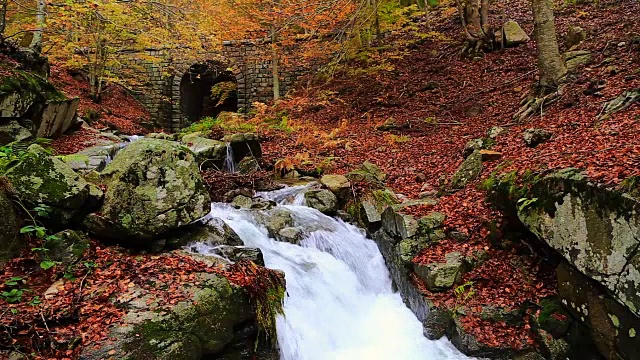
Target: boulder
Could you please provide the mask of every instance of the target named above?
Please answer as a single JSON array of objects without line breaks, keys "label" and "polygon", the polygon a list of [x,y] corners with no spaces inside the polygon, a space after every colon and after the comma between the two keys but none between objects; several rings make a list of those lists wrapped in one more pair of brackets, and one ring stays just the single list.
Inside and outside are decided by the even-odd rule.
[{"label": "boulder", "polygon": [[243,158],[237,165],[237,171],[241,174],[249,174],[257,171],[260,170],[260,166],[258,161],[255,157],[251,156],[250,156]]},{"label": "boulder", "polygon": [[253,200],[251,197],[244,195],[239,195],[235,197],[234,197],[231,203],[232,206],[237,209],[249,209],[251,208],[253,204]]},{"label": "boulder", "polygon": [[85,225],[92,233],[102,237],[120,241],[125,245],[141,245],[146,241],[202,218],[210,211],[210,197],[204,186],[194,155],[190,150],[174,142],[155,139],[141,139],[130,144],[120,152],[102,173],[101,179],[107,187],[104,203],[99,212],[89,215],[85,221]]},{"label": "boulder", "polygon": [[177,140],[177,138],[176,134],[169,134],[161,132],[159,133],[150,133],[145,136],[145,137],[149,138],[166,140],[175,141]]},{"label": "boulder", "polygon": [[172,306],[166,306],[164,301],[148,291],[137,286],[130,287],[118,295],[114,302],[126,313],[121,321],[108,325],[109,334],[105,339],[84,348],[80,358],[86,360],[111,359],[138,359],[197,360],[206,355],[220,354],[234,338],[234,330],[247,321],[254,319],[254,314],[247,294],[241,289],[232,285],[221,276],[210,273],[195,273],[197,280],[181,288],[186,294],[186,299]]},{"label": "boulder", "polygon": [[242,246],[244,243],[234,230],[223,221],[217,218],[210,218],[178,229],[167,236],[167,247],[171,249],[178,249],[190,243],[199,243],[213,247],[221,245],[236,246]]},{"label": "boulder", "polygon": [[278,207],[266,213],[257,215],[259,222],[263,224],[266,228],[270,237],[273,238],[278,238],[280,232],[284,229],[289,227],[293,227],[294,223],[292,212],[286,208]]},{"label": "boulder", "polygon": [[223,138],[222,141],[229,144],[231,147],[235,161],[239,161],[248,156],[252,156],[256,158],[262,157],[262,152],[260,143],[257,135],[252,133],[237,133],[239,134],[228,135]]},{"label": "boulder", "polygon": [[305,197],[306,205],[319,211],[327,215],[333,215],[336,213],[338,205],[338,200],[335,194],[329,190],[321,189],[313,189],[315,190],[310,190],[305,193]]},{"label": "boulder", "polygon": [[237,262],[243,260],[249,260],[253,262],[258,265],[263,266],[265,265],[263,256],[262,251],[258,248],[243,246],[218,245],[207,250],[209,250],[207,254],[219,256],[232,262]]},{"label": "boulder", "polygon": [[28,110],[34,103],[37,97],[35,93],[27,91],[22,91],[18,92],[13,92],[0,95],[0,118],[19,118],[25,115]]},{"label": "boulder", "polygon": [[282,229],[278,232],[277,239],[281,241],[288,242],[294,244],[298,244],[303,237],[303,232],[300,228],[294,227],[286,227]]},{"label": "boulder", "polygon": [[32,138],[31,132],[27,129],[23,127],[16,121],[10,121],[0,125],[0,146],[8,144],[15,141],[20,141],[27,140]]},{"label": "boulder", "polygon": [[483,168],[482,163],[482,156],[479,151],[475,151],[464,160],[456,172],[453,176],[451,180],[451,189],[461,189],[465,187],[468,183],[478,177],[482,171]]},{"label": "boulder", "polygon": [[486,139],[480,138],[476,138],[478,139],[473,139],[467,142],[463,151],[463,156],[466,158],[471,155],[475,151],[481,150],[483,149],[487,149],[491,147],[491,142]]},{"label": "boulder", "polygon": [[20,234],[20,220],[9,195],[2,187],[3,179],[0,177],[0,212],[3,216],[0,216],[0,271],[6,263],[14,257],[18,255],[23,248],[26,247],[26,241]]},{"label": "boulder", "polygon": [[55,138],[59,137],[63,134],[70,128],[72,123],[76,116],[76,114],[79,104],[79,98],[74,98],[72,99],[54,99],[47,101],[40,115],[34,118],[35,128],[35,133],[38,138]]},{"label": "boulder", "polygon": [[371,231],[376,231],[381,225],[381,214],[376,207],[374,203],[368,200],[364,200],[359,203],[358,213],[360,216],[360,221]]},{"label": "boulder", "polygon": [[524,322],[525,308],[504,308],[499,306],[491,305],[483,306],[481,311],[478,315],[481,319],[490,321],[495,322],[503,322],[510,326],[522,326]]},{"label": "boulder", "polygon": [[100,145],[87,148],[75,154],[65,156],[60,159],[70,166],[73,170],[83,174],[93,171],[102,171],[122,147],[124,147],[124,144],[113,144],[109,145]]},{"label": "boulder", "polygon": [[443,226],[446,219],[446,215],[442,213],[438,212],[432,212],[427,215],[419,219],[419,225],[421,229],[428,231],[434,230]]},{"label": "boulder", "polygon": [[572,354],[570,346],[567,341],[561,338],[556,338],[542,329],[538,329],[536,335],[537,340],[546,359],[553,360],[562,360],[569,359]]},{"label": "boulder", "polygon": [[531,189],[529,199],[521,200],[518,207],[518,217],[533,234],[557,251],[571,264],[584,274],[600,283],[633,313],[640,316],[640,295],[637,290],[640,286],[640,256],[637,251],[640,244],[640,201],[626,194],[606,189],[591,183],[578,169],[566,169],[552,174],[538,181]]},{"label": "boulder", "polygon": [[335,194],[339,201],[344,202],[348,199],[351,193],[351,184],[345,176],[341,175],[325,175],[321,177],[320,182],[323,186]]},{"label": "boulder", "polygon": [[516,21],[511,20],[504,23],[503,27],[503,31],[505,42],[505,47],[513,47],[527,42],[531,39],[526,33],[520,26]]},{"label": "boulder", "polygon": [[461,254],[457,252],[453,252],[445,255],[445,263],[433,263],[425,265],[415,265],[415,273],[422,279],[428,289],[433,292],[439,292],[448,290],[455,284],[461,281],[464,269],[464,262]]},{"label": "boulder", "polygon": [[6,176],[21,199],[32,207],[42,204],[48,205],[53,209],[49,219],[58,225],[67,224],[74,216],[87,209],[88,202],[90,195],[90,185],[62,161],[49,155],[47,151],[40,146],[35,144],[30,146],[22,160],[6,172]]},{"label": "boulder", "polygon": [[579,26],[570,26],[568,32],[564,38],[565,42],[565,48],[570,49],[586,40],[587,34],[586,30]]},{"label": "boulder", "polygon": [[180,140],[195,154],[196,162],[204,167],[216,167],[221,168],[224,163],[227,156],[227,146],[223,141],[213,140],[204,137],[201,133],[198,132],[186,135]]},{"label": "boulder", "polygon": [[529,147],[535,147],[542,143],[546,142],[546,141],[550,140],[553,134],[547,130],[541,129],[530,128],[525,130],[523,137],[525,144]]}]

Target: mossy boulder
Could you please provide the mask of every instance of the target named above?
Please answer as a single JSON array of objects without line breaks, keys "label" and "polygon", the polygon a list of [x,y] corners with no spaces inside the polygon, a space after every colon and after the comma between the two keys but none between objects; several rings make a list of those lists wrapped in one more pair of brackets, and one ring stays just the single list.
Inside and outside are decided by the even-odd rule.
[{"label": "mossy boulder", "polygon": [[202,221],[200,221],[178,229],[174,231],[167,236],[167,247],[171,249],[178,249],[190,243],[200,243],[209,246],[218,246],[222,245],[237,246],[242,246],[243,242],[237,233],[223,221],[217,218],[213,218]]},{"label": "mossy boulder", "polygon": [[[108,339],[85,348],[80,358],[85,360],[110,359],[144,359],[197,360],[206,355],[214,355],[220,353],[234,338],[234,328],[255,317],[247,295],[243,290],[232,285],[224,278],[214,274],[197,273],[195,283],[184,284],[183,290],[187,292],[186,299],[170,307],[163,307],[163,301],[145,290],[136,286],[131,288],[125,293],[118,296],[117,303],[124,308],[126,313],[122,321],[110,326]],[[163,310],[151,310],[155,307]]]},{"label": "mossy boulder", "polygon": [[30,139],[32,136],[31,132],[27,129],[23,127],[16,121],[10,121],[3,124],[0,121],[0,146],[8,144],[15,141],[21,141]]},{"label": "mossy boulder", "polygon": [[476,150],[464,160],[456,172],[453,176],[451,180],[451,189],[460,189],[464,188],[467,184],[478,177],[482,171],[483,167],[482,162],[482,155],[480,151]]},{"label": "mossy boulder", "polygon": [[253,133],[236,133],[238,134],[227,135],[221,140],[229,144],[233,152],[234,160],[239,161],[245,157],[252,156],[259,159],[262,155],[262,151],[259,139],[257,135]]},{"label": "mossy boulder", "polygon": [[319,211],[327,215],[334,215],[338,209],[338,200],[335,194],[329,190],[321,189],[314,189],[308,191],[304,194],[306,203],[306,205]]},{"label": "mossy boulder", "polygon": [[6,175],[21,200],[31,207],[41,204],[49,205],[52,209],[50,220],[58,224],[68,224],[74,216],[85,210],[90,196],[90,185],[62,161],[52,156],[42,147],[34,144],[29,147],[21,161],[7,171]]},{"label": "mossy boulder", "polygon": [[[19,233],[20,225],[20,220],[9,195],[0,185],[0,212],[3,216],[0,216],[0,268],[1,270],[8,261],[19,254],[22,249],[26,246],[26,242]],[[0,177],[0,184],[3,181]]]},{"label": "mossy boulder", "polygon": [[511,20],[504,23],[503,28],[505,43],[505,47],[511,47],[519,45],[527,42],[531,39],[524,30],[520,26],[516,21]]},{"label": "mossy boulder", "polygon": [[640,201],[624,193],[607,189],[592,183],[577,169],[566,169],[550,175],[538,181],[533,187],[528,197],[521,200],[518,207],[518,216],[531,232],[555,249],[570,263],[584,274],[597,281],[605,287],[636,315],[640,315],[640,296],[637,290],[640,286],[640,257],[637,250],[640,246]]},{"label": "mossy boulder", "polygon": [[393,207],[389,206],[382,213],[381,218],[383,229],[395,239],[405,239],[410,238],[416,235],[419,227],[418,223],[413,216],[401,213],[393,209]]},{"label": "mossy boulder", "polygon": [[351,193],[351,184],[345,176],[341,175],[325,175],[320,179],[320,183],[329,190],[335,194],[339,201],[344,202],[347,200]]},{"label": "mossy boulder", "polygon": [[445,291],[451,288],[455,284],[460,282],[464,273],[465,267],[464,260],[459,252],[453,252],[445,255],[445,263],[432,263],[425,265],[416,265],[415,270],[416,274],[422,279],[428,289],[433,292]]},{"label": "mossy boulder", "polygon": [[156,139],[141,139],[130,144],[120,152],[101,174],[101,178],[107,188],[103,205],[98,213],[90,214],[85,221],[86,227],[96,235],[120,241],[124,245],[139,245],[162,234],[186,225],[205,216],[210,210],[210,197],[204,186],[194,155],[189,149],[174,142]]}]

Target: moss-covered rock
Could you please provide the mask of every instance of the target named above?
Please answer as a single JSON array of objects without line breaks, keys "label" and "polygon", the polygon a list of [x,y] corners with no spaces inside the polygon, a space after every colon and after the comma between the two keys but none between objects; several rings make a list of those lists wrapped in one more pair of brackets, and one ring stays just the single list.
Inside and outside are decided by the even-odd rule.
[{"label": "moss-covered rock", "polygon": [[0,146],[8,144],[15,141],[21,141],[30,139],[32,136],[31,132],[27,129],[23,127],[16,121],[10,121],[6,123],[0,123]]},{"label": "moss-covered rock", "polygon": [[478,177],[482,171],[483,168],[482,163],[482,156],[479,151],[476,150],[464,160],[456,172],[453,176],[451,180],[451,189],[461,189],[465,187],[468,183]]},{"label": "moss-covered rock", "polygon": [[104,203],[99,213],[90,214],[85,221],[86,227],[96,235],[117,240],[126,245],[137,245],[167,232],[188,224],[206,215],[210,209],[210,197],[204,186],[194,155],[189,149],[174,142],[156,139],[141,139],[124,148],[105,169],[100,176],[107,187]]},{"label": "moss-covered rock", "polygon": [[205,137],[202,133],[197,132],[190,134],[184,136],[181,141],[195,154],[197,162],[205,167],[211,167],[215,166],[219,168],[223,165],[227,154],[226,144],[221,141],[209,139]]},{"label": "moss-covered rock", "polygon": [[338,205],[338,200],[335,194],[328,190],[320,189],[308,190],[304,195],[306,203],[306,205],[328,215],[333,215],[336,213]]},{"label": "moss-covered rock", "polygon": [[124,294],[119,295],[120,303],[127,311],[122,323],[111,325],[109,331],[109,338],[116,340],[106,340],[93,346],[86,346],[80,358],[90,360],[97,359],[142,359],[199,360],[202,356],[220,353],[234,338],[234,327],[254,318],[254,314],[245,291],[230,284],[226,279],[214,274],[201,273],[197,275],[198,284],[184,284],[189,297],[170,308],[165,308],[161,311],[150,310],[151,306],[161,306],[162,302],[151,294],[138,287],[131,288]]},{"label": "moss-covered rock", "polygon": [[59,224],[66,224],[87,205],[90,191],[89,184],[62,161],[52,156],[40,146],[35,144],[30,146],[21,161],[6,172],[6,176],[12,184],[21,200],[33,207],[39,204],[45,204],[52,208],[51,220]]},{"label": "moss-covered rock", "polygon": [[433,263],[425,265],[416,265],[415,269],[416,273],[423,281],[429,290],[435,292],[444,291],[451,288],[455,284],[460,282],[464,273],[464,261],[460,253],[456,252],[445,254],[445,263]]},{"label": "moss-covered rock", "polygon": [[26,246],[26,242],[19,233],[20,225],[19,218],[8,193],[2,188],[2,178],[0,178],[0,214],[3,214],[0,217],[0,269],[3,268],[7,261],[19,254],[22,249]]},{"label": "moss-covered rock", "polygon": [[200,243],[215,247],[221,245],[238,246],[242,246],[243,242],[236,232],[223,221],[217,218],[213,218],[205,221],[201,221],[178,229],[170,233],[167,237],[166,247],[170,249],[178,249],[190,243]]}]

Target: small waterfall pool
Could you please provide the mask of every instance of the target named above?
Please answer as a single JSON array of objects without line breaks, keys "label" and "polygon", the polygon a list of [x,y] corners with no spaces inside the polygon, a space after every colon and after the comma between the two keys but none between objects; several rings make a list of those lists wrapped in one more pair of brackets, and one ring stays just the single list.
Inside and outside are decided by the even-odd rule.
[{"label": "small waterfall pool", "polygon": [[294,187],[259,195],[275,201],[293,213],[295,225],[304,230],[304,239],[297,245],[270,239],[265,228],[257,222],[252,211],[235,209],[227,204],[213,204],[211,216],[222,219],[236,232],[247,246],[257,247],[262,250],[267,267],[285,271],[288,295],[284,307],[285,315],[277,318],[278,341],[282,360],[426,360],[467,359],[444,338],[436,341],[427,340],[422,333],[422,325],[403,302],[399,294],[393,292],[391,279],[382,256],[375,243],[366,237],[361,230],[340,220],[326,216],[314,209],[303,206],[302,187]]}]

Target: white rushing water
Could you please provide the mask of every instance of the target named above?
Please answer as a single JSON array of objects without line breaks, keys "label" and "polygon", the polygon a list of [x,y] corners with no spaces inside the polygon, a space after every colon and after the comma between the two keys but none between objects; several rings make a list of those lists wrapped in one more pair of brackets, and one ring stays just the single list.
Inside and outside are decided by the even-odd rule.
[{"label": "white rushing water", "polygon": [[230,143],[226,143],[226,155],[224,164],[225,170],[229,173],[234,173],[236,172],[235,165],[235,161],[232,148]]},{"label": "white rushing water", "polygon": [[213,204],[211,215],[222,219],[237,232],[247,246],[257,247],[262,250],[267,268],[282,269],[286,275],[287,296],[284,307],[285,316],[277,318],[278,341],[282,360],[426,360],[467,359],[445,339],[431,341],[423,337],[421,324],[411,311],[404,305],[399,294],[393,292],[390,276],[382,256],[374,242],[366,238],[361,230],[340,220],[328,217],[313,209],[301,205],[301,186],[260,195],[283,204],[298,204],[284,206],[293,212],[295,225],[303,229],[305,236],[299,245],[276,241],[268,237],[266,229],[257,223],[250,211],[233,209],[229,204]]}]

